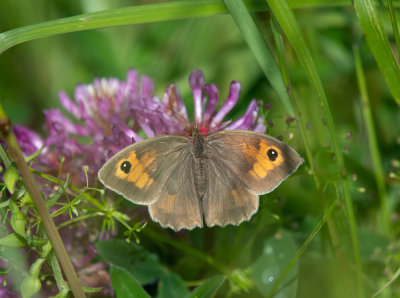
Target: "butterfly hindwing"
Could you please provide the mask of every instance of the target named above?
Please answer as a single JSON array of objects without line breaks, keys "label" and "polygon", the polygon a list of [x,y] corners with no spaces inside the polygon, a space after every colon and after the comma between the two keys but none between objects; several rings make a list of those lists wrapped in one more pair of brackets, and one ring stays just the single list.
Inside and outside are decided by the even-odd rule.
[{"label": "butterfly hindwing", "polygon": [[171,166],[175,167],[172,171],[173,174],[165,181],[165,186],[161,189],[160,198],[149,206],[149,212],[153,220],[159,222],[162,226],[171,228],[177,231],[183,228],[190,229],[203,226],[202,213],[200,203],[195,188],[192,163],[193,165],[193,157],[190,152],[184,152],[181,156],[179,163],[172,163]]},{"label": "butterfly hindwing", "polygon": [[209,177],[205,194],[202,200],[202,204],[206,226],[212,226],[217,225],[224,226],[228,224],[238,225],[245,220],[249,220],[252,215],[257,211],[259,202],[257,194],[249,191],[245,184],[227,163],[223,160],[211,157],[208,160],[207,172]]}]

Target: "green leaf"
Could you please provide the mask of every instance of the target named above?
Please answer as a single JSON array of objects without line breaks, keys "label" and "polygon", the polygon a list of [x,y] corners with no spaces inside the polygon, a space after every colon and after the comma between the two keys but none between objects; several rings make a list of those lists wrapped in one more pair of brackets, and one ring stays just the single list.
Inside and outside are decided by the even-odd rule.
[{"label": "green leaf", "polygon": [[205,281],[188,295],[187,298],[209,298],[214,297],[214,296],[223,283],[225,281],[226,277],[222,275],[217,275],[210,278]]},{"label": "green leaf", "polygon": [[184,296],[188,295],[188,290],[180,276],[172,272],[166,271],[164,271],[161,276],[160,285],[159,283],[158,293],[157,297],[159,298],[182,297],[186,297]]},{"label": "green leaf", "polygon": [[16,167],[14,166],[13,166],[6,170],[6,171],[4,175],[4,180],[7,187],[10,193],[13,195],[16,182],[19,180],[19,175]]},{"label": "green leaf", "polygon": [[26,244],[23,238],[17,234],[16,233],[12,233],[2,238],[0,238],[0,246],[13,247],[24,247]]},{"label": "green leaf", "polygon": [[27,298],[31,297],[41,289],[41,284],[40,279],[36,276],[35,276],[30,275],[26,276],[21,285],[21,289],[22,295],[23,298]]},{"label": "green leaf", "polygon": [[135,243],[127,243],[126,241],[118,240],[110,240],[96,243],[96,247],[105,260],[111,264],[124,269],[129,273],[142,285],[149,283],[153,281],[161,275],[162,268],[156,255],[148,252]]},{"label": "green leaf", "polygon": [[294,115],[293,108],[288,95],[287,89],[285,85],[279,68],[273,56],[262,37],[248,10],[242,0],[223,0],[228,10],[231,14],[236,24],[242,33],[248,45],[259,64],[265,75],[271,84],[272,88],[275,90],[286,109],[289,114]]},{"label": "green leaf", "polygon": [[[251,267],[251,276],[257,289],[258,289],[260,293],[269,293],[277,279],[285,269],[295,255],[297,250],[297,247],[290,233],[283,230],[278,235],[280,237],[274,237],[266,240],[263,248],[263,252],[259,258],[255,261]],[[298,263],[294,264],[282,283],[282,288],[276,291],[275,298],[291,297],[296,297],[297,289],[297,283]]]},{"label": "green leaf", "polygon": [[128,273],[124,270],[113,266],[111,268],[111,282],[117,298],[121,297],[126,298],[132,297],[133,298],[139,298],[150,297],[144,290],[136,280]]},{"label": "green leaf", "polygon": [[400,67],[395,58],[393,53],[386,33],[385,32],[380,14],[377,10],[374,0],[354,0],[354,6],[369,47],[371,50],[380,69],[397,104],[400,104]]},{"label": "green leaf", "polygon": [[15,202],[11,199],[9,201],[9,207],[12,214],[10,222],[13,229],[17,234],[24,238],[26,238],[25,233],[26,222],[27,222],[24,216]]}]

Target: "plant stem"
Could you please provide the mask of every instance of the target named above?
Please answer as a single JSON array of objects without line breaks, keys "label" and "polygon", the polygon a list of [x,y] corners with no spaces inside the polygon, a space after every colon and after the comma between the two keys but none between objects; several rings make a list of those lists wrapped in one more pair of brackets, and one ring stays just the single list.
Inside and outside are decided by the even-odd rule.
[{"label": "plant stem", "polygon": [[387,200],[387,194],[385,184],[384,172],[380,155],[377,138],[373,121],[369,97],[361,59],[358,47],[354,46],[353,49],[355,59],[357,79],[361,95],[361,106],[363,114],[364,124],[366,128],[368,136],[369,146],[373,164],[375,179],[377,184],[380,201],[380,216],[378,223],[381,232],[385,235],[389,236],[391,231],[390,222],[390,209]]},{"label": "plant stem", "polygon": [[342,150],[337,139],[336,131],[326,95],[314,61],[304,39],[296,19],[286,0],[266,0],[287,38],[296,52],[298,57],[304,68],[312,86],[316,92],[318,100],[323,112],[331,139],[333,150],[335,154],[341,177],[338,182],[346,209],[353,249],[357,280],[358,297],[364,297],[363,278],[360,253],[357,232],[356,220],[350,193],[350,184],[348,174],[347,176]]},{"label": "plant stem", "polygon": [[83,290],[81,286],[77,275],[74,269],[68,254],[54,223],[51,218],[48,210],[45,204],[40,191],[34,179],[24,158],[14,135],[12,132],[11,124],[1,105],[0,106],[0,133],[8,147],[8,152],[11,158],[16,164],[26,187],[35,205],[36,209],[39,214],[48,237],[51,242],[58,259],[63,269],[71,290],[73,293],[74,297],[85,297]]}]

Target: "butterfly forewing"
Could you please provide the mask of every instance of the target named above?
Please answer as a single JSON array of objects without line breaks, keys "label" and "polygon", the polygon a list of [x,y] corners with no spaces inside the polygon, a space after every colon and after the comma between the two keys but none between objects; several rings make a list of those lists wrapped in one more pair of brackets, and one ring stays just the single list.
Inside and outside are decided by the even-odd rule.
[{"label": "butterfly forewing", "polygon": [[303,160],[297,152],[287,145],[272,137],[260,133],[245,131],[226,130],[207,136],[206,142],[211,155],[214,160],[220,160],[231,170],[231,178],[237,180],[242,180],[250,191],[256,194],[264,194],[272,191],[284,180],[297,169]]},{"label": "butterfly forewing", "polygon": [[187,138],[180,136],[161,136],[142,141],[129,146],[111,158],[100,170],[98,175],[101,182],[110,189],[122,195],[126,198],[136,203],[147,205],[156,201],[159,197],[167,179],[173,175],[174,169],[172,165],[180,163],[181,156],[188,148]]}]

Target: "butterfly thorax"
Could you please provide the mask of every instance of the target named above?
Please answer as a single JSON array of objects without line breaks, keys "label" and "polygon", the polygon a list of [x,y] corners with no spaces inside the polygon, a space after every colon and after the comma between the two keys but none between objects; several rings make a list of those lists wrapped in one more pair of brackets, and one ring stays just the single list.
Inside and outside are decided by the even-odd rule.
[{"label": "butterfly thorax", "polygon": [[204,153],[205,145],[204,138],[202,134],[199,130],[195,129],[194,128],[192,140],[193,144],[193,153],[195,158],[200,158],[204,157]]},{"label": "butterfly thorax", "polygon": [[205,147],[205,143],[204,138],[202,134],[199,130],[195,128],[193,132],[192,140],[193,144],[192,151],[193,157],[193,175],[196,192],[199,200],[204,196],[207,186],[207,175],[206,168],[207,164],[206,162]]}]

